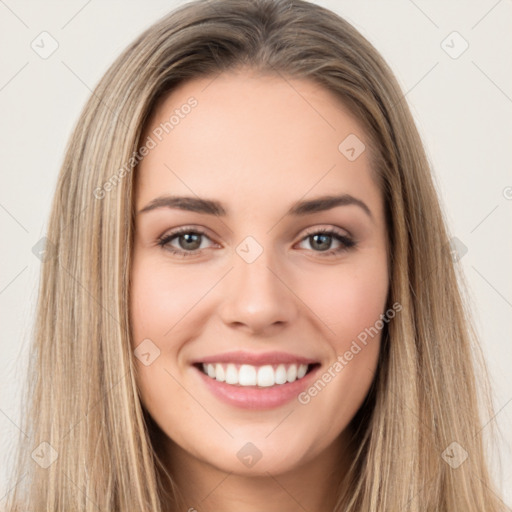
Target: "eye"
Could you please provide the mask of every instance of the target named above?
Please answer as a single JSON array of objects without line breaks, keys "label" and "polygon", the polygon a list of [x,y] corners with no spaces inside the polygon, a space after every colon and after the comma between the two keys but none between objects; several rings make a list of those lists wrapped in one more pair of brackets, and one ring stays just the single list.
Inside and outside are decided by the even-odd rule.
[{"label": "eye", "polygon": [[[184,226],[164,235],[158,239],[157,244],[161,247],[175,255],[181,257],[185,257],[198,255],[205,248],[202,243],[202,239],[205,238],[211,241],[206,232],[199,228],[187,226]],[[303,243],[309,241],[313,252],[317,252],[323,257],[335,255],[348,250],[356,245],[356,242],[346,235],[332,228],[317,228],[312,230],[303,237],[299,243]],[[331,248],[333,241],[340,245],[336,248]],[[177,243],[178,247],[172,244]]]},{"label": "eye", "polygon": [[[182,227],[170,233],[166,234],[159,238],[157,244],[174,254],[181,257],[193,256],[199,254],[203,248],[201,241],[201,237],[209,238],[203,230],[196,228],[186,227]],[[175,240],[178,244],[179,247],[171,245]]]},{"label": "eye", "polygon": [[[331,228],[316,228],[308,233],[301,241],[301,243],[308,241],[313,248],[313,252],[320,252],[322,257],[335,255],[348,250],[356,245],[356,242],[346,235]],[[331,248],[333,240],[339,244],[339,247],[332,249]]]}]

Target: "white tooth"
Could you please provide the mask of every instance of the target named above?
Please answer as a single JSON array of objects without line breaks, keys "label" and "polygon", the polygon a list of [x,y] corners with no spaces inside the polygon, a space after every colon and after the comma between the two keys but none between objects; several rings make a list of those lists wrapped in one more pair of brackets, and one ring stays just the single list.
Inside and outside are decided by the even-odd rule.
[{"label": "white tooth", "polygon": [[239,381],[238,372],[235,365],[233,364],[228,364],[227,367],[225,377],[225,382],[229,384],[238,384]]},{"label": "white tooth", "polygon": [[241,365],[239,372],[239,376],[238,381],[241,386],[249,386],[256,385],[257,379],[256,372],[256,368],[253,366],[243,364],[245,365]]},{"label": "white tooth", "polygon": [[299,379],[305,376],[308,366],[309,365],[301,364],[298,369],[297,374],[297,378]]},{"label": "white tooth", "polygon": [[222,365],[223,364],[216,364],[215,369],[215,377],[217,381],[224,382],[226,378],[224,369]]},{"label": "white tooth", "polygon": [[257,385],[261,387],[269,387],[275,385],[275,379],[273,367],[270,365],[261,366],[258,370],[257,377]]},{"label": "white tooth", "polygon": [[288,369],[287,372],[287,381],[290,382],[290,383],[295,381],[297,377],[297,365],[295,364],[291,364]]},{"label": "white tooth", "polygon": [[210,377],[220,382],[225,382],[232,385],[268,387],[285,384],[287,382],[292,382],[305,376],[308,369],[308,365],[304,364],[299,365],[295,364],[285,365],[280,363],[276,369],[271,365],[265,365],[260,367],[244,364],[238,370],[236,365],[232,363],[226,365],[218,363],[214,364],[208,364],[202,363],[202,370]]},{"label": "white tooth", "polygon": [[277,368],[275,372],[275,383],[278,384],[283,384],[287,382],[287,374],[285,366],[281,363]]},{"label": "white tooth", "polygon": [[213,364],[208,364],[207,367],[207,373],[209,377],[214,378],[215,378],[215,368]]}]

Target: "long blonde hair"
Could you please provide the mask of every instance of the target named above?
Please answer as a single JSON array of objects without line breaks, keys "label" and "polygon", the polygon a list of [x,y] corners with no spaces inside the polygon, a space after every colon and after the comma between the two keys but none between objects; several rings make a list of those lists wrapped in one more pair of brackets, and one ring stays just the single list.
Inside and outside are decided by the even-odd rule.
[{"label": "long blonde hair", "polygon": [[[386,329],[374,384],[365,402],[353,421],[357,453],[340,493],[337,511],[434,511],[495,512],[507,509],[493,490],[483,450],[480,404],[489,404],[487,392],[478,400],[475,368],[477,344],[449,248],[449,238],[424,149],[403,94],[390,69],[372,45],[348,23],[329,10],[302,0],[211,0],[190,2],[158,21],[138,37],[115,61],[93,92],[78,121],[67,148],[57,186],[47,233],[50,250],[42,269],[23,428],[30,440],[21,437],[18,467],[8,499],[8,511],[164,511],[176,492],[158,457],[157,441],[139,398],[130,341],[129,282],[133,236],[133,186],[143,129],[157,102],[179,84],[196,77],[212,76],[246,65],[260,72],[312,80],[332,91],[361,122],[373,148],[372,162],[385,202],[390,245],[390,277],[389,304],[400,303],[403,310]],[[469,455],[461,465],[450,464],[449,457],[461,459]]]}]

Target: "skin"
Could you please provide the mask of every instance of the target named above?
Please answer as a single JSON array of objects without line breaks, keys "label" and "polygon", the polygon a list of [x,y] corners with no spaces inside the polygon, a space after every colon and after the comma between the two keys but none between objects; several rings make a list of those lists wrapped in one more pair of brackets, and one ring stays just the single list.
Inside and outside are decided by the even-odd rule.
[{"label": "skin", "polygon": [[[138,384],[143,404],[163,432],[163,457],[184,497],[184,506],[206,512],[215,510],[232,511],[297,511],[297,507],[320,512],[334,508],[334,488],[345,473],[354,448],[348,441],[348,424],[361,405],[373,380],[380,348],[379,333],[305,406],[296,400],[270,410],[244,410],[219,401],[204,384],[192,361],[202,357],[238,349],[254,352],[281,351],[313,358],[321,363],[320,375],[348,350],[359,333],[376,322],[385,311],[388,288],[387,238],[383,198],[373,178],[368,149],[351,162],[337,148],[350,133],[366,140],[361,126],[333,94],[311,81],[256,74],[248,68],[190,81],[177,87],[158,106],[148,124],[144,139],[192,96],[199,102],[142,161],[137,171],[135,207],[137,213],[155,198],[169,193],[219,200],[229,212],[226,218],[164,207],[136,214],[130,305],[134,348],[148,338],[161,352],[148,367],[136,358]],[[298,217],[284,216],[294,202],[334,193],[347,193],[365,202],[371,212],[371,217],[358,205],[346,205]],[[197,255],[181,258],[158,244],[158,238],[183,225],[206,230]],[[327,257],[311,235],[318,228],[333,228],[356,241],[356,246]],[[236,253],[237,246],[250,234],[264,251],[250,264]],[[263,454],[253,467],[245,467],[236,454],[249,441]],[[177,237],[168,245],[187,252],[186,241]],[[343,247],[335,238],[328,238],[329,250]]]}]

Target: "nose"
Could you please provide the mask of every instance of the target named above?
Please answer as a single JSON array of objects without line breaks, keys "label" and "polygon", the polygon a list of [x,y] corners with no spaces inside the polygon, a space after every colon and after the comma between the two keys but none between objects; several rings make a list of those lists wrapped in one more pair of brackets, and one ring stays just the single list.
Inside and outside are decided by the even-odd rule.
[{"label": "nose", "polygon": [[223,284],[222,291],[223,297],[220,308],[220,316],[225,325],[252,334],[275,334],[276,329],[283,328],[293,322],[299,314],[300,301],[290,285],[290,278],[286,276],[276,259],[271,257],[270,250],[265,249],[256,260],[249,263],[234,252],[233,257],[233,268],[226,277]]}]

